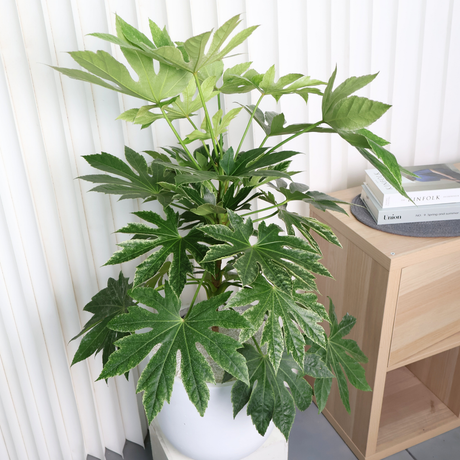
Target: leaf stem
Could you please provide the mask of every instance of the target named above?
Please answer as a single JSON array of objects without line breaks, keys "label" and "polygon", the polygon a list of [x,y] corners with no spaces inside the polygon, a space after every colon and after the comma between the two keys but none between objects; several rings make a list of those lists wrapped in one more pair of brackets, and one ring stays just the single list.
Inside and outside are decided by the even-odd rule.
[{"label": "leaf stem", "polygon": [[[202,90],[198,77],[197,73],[194,73],[195,82],[197,87],[204,112],[209,132],[210,133],[213,146],[216,153],[217,155],[218,151],[216,142],[212,125],[212,122],[210,117]],[[214,168],[215,166],[213,162]]]},{"label": "leaf stem", "polygon": [[260,221],[263,220],[267,219],[274,216],[278,214],[279,211],[278,210],[273,213],[267,216],[264,216],[260,218],[254,220],[253,222],[255,223]]},{"label": "leaf stem", "polygon": [[184,319],[186,319],[189,315],[194,305],[198,295],[199,291],[201,288],[203,284],[205,274],[205,272],[199,282],[193,298],[189,308],[186,314]]},{"label": "leaf stem", "polygon": [[181,137],[167,116],[166,111],[162,108],[164,107],[160,107],[160,109],[162,113],[170,128],[176,137],[178,141],[181,145],[183,149],[186,153],[192,162],[197,168],[198,170],[200,169],[199,165],[191,153],[186,146]]},{"label": "leaf stem", "polygon": [[272,209],[277,208],[286,204],[290,201],[286,199],[286,200],[278,204],[273,205],[266,208],[249,212],[245,214],[241,215],[241,217],[246,217],[250,215],[266,211]]},{"label": "leaf stem", "polygon": [[265,153],[267,154],[271,153],[276,150],[283,145],[289,142],[293,139],[301,135],[302,134],[310,132],[312,130],[324,122],[322,120],[297,133],[289,137],[282,141],[278,144],[270,149]]},{"label": "leaf stem", "polygon": [[262,356],[263,354],[263,353],[260,347],[260,346],[254,336],[253,335],[252,339],[254,343],[255,344],[258,351]]},{"label": "leaf stem", "polygon": [[235,154],[235,159],[236,159],[240,151],[245,138],[248,132],[255,115],[256,111],[262,100],[265,95],[263,94],[262,93],[258,100],[250,117],[245,130],[241,139],[237,150]]},{"label": "leaf stem", "polygon": [[270,135],[266,135],[262,142],[261,143],[259,147],[260,148],[262,148],[267,140],[268,140],[269,136]]}]

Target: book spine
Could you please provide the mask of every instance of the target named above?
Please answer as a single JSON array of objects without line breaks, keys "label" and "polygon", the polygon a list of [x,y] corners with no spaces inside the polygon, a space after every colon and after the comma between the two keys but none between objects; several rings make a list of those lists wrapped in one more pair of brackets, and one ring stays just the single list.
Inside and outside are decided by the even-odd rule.
[{"label": "book spine", "polygon": [[456,203],[451,205],[447,204],[441,205],[421,206],[385,209],[379,209],[374,197],[372,197],[371,193],[364,184],[362,188],[361,199],[378,225],[394,224],[399,223],[409,223],[435,221],[452,220],[460,220],[460,204]]},{"label": "book spine", "polygon": [[381,184],[376,183],[373,177],[366,173],[366,177],[365,182],[382,208],[409,207],[423,206],[439,204],[453,203],[460,202],[460,189],[450,189],[430,191],[431,190],[408,192],[408,196],[414,201],[414,203],[409,200],[398,193],[392,186],[388,185],[388,191],[385,190]]}]

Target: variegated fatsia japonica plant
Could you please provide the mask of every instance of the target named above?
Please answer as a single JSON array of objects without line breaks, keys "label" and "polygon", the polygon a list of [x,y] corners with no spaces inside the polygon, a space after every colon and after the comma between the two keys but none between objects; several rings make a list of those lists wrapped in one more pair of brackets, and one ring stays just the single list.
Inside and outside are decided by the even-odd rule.
[{"label": "variegated fatsia japonica plant", "polygon": [[[244,406],[258,431],[263,435],[272,419],[287,439],[294,420],[296,409],[306,410],[314,396],[320,412],[324,407],[335,378],[344,405],[349,410],[348,383],[364,391],[370,390],[360,363],[367,360],[355,341],[344,338],[357,321],[348,315],[338,321],[331,301],[327,310],[316,298],[315,276],[331,276],[320,262],[321,252],[312,234],[338,246],[340,242],[325,224],[289,210],[289,202],[302,201],[322,210],[344,212],[335,199],[292,180],[289,160],[300,153],[283,148],[290,140],[309,132],[335,134],[353,146],[402,194],[401,173],[395,157],[383,147],[388,143],[366,128],[388,111],[389,105],[352,94],[371,82],[376,75],[349,78],[335,88],[335,70],[327,83],[299,74],[289,74],[276,79],[274,66],[259,74],[247,61],[224,70],[224,59],[256,30],[255,26],[234,33],[241,20],[236,16],[217,29],[180,42],[172,41],[167,31],[150,21],[151,39],[117,16],[115,35],[96,33],[92,35],[119,46],[130,69],[106,52],[77,51],[69,54],[84,70],[56,68],[62,74],[140,99],[141,107],[123,112],[118,118],[146,128],[158,121],[167,124],[177,139],[177,144],[139,153],[125,147],[126,162],[109,153],[91,154],[83,158],[102,173],[80,177],[95,184],[93,191],[116,195],[123,199],[158,200],[164,210],[161,214],[146,210],[134,213],[139,219],[117,231],[133,237],[121,243],[107,264],[118,264],[142,257],[131,282],[122,274],[97,293],[84,309],[94,314],[78,335],[83,337],[73,360],[73,365],[102,350],[103,367],[99,380],[126,374],[151,354],[138,382],[137,391],[143,393],[143,402],[149,423],[171,397],[179,350],[181,357],[181,378],[192,403],[203,416],[210,395],[206,383],[215,381],[214,373],[196,344],[201,344],[210,358],[225,371],[225,378],[237,380],[231,391],[235,416]],[[314,123],[286,124],[284,114],[262,110],[266,98],[278,100],[286,95],[297,95],[307,104],[310,97],[322,99],[322,118]],[[256,92],[256,103],[223,110],[222,95]],[[254,121],[265,134],[260,145],[243,152],[243,141]],[[226,135],[236,117],[245,117],[246,127],[240,134],[238,145],[227,145]],[[187,284],[197,287],[187,313],[181,313],[180,295]],[[186,119],[191,129],[182,137],[173,121]],[[240,330],[238,341],[222,332],[222,328]],[[264,221],[270,216],[278,216],[281,226]],[[207,300],[196,302],[199,290],[206,293]],[[313,389],[304,378],[306,374],[315,379]],[[267,204],[254,210],[256,198]],[[243,312],[235,307],[249,306]]]}]

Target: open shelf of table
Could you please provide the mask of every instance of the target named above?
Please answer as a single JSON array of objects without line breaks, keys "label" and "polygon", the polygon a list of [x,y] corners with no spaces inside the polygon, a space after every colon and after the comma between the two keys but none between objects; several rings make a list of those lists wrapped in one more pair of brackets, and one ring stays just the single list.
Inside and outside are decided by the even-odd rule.
[{"label": "open shelf of table", "polygon": [[[360,392],[350,386],[351,415],[347,413],[341,403],[337,386],[333,386],[324,414],[360,460],[379,460],[460,425],[460,307],[460,238],[414,238],[390,234],[365,226],[352,216],[348,206],[343,206],[349,215],[312,210],[311,215],[329,225],[337,236],[343,247],[339,248],[316,238],[323,253],[323,262],[335,279],[321,278],[317,280],[321,301],[328,306],[328,296],[333,300],[339,318],[348,313],[357,318],[357,323],[349,337],[359,344],[370,361],[365,366],[367,379],[373,392]],[[333,194],[339,199],[349,202],[360,192],[360,187]]]}]

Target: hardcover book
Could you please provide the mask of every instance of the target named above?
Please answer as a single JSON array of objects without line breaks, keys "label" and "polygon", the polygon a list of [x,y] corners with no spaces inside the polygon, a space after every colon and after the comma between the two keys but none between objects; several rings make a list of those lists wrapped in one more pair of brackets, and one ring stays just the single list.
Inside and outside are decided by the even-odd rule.
[{"label": "hardcover book", "polygon": [[408,195],[414,202],[412,202],[398,193],[376,169],[366,170],[366,174],[365,183],[373,194],[382,208],[399,207],[411,207],[436,204],[460,202],[460,171],[451,164],[438,164],[436,165],[427,165],[406,167],[406,169],[417,175],[418,177],[402,177],[402,183],[404,188]]},{"label": "hardcover book", "polygon": [[460,202],[452,203],[430,205],[392,208],[382,208],[372,193],[364,183],[362,186],[361,199],[371,215],[378,225],[434,221],[451,220],[456,220],[460,219]]}]

